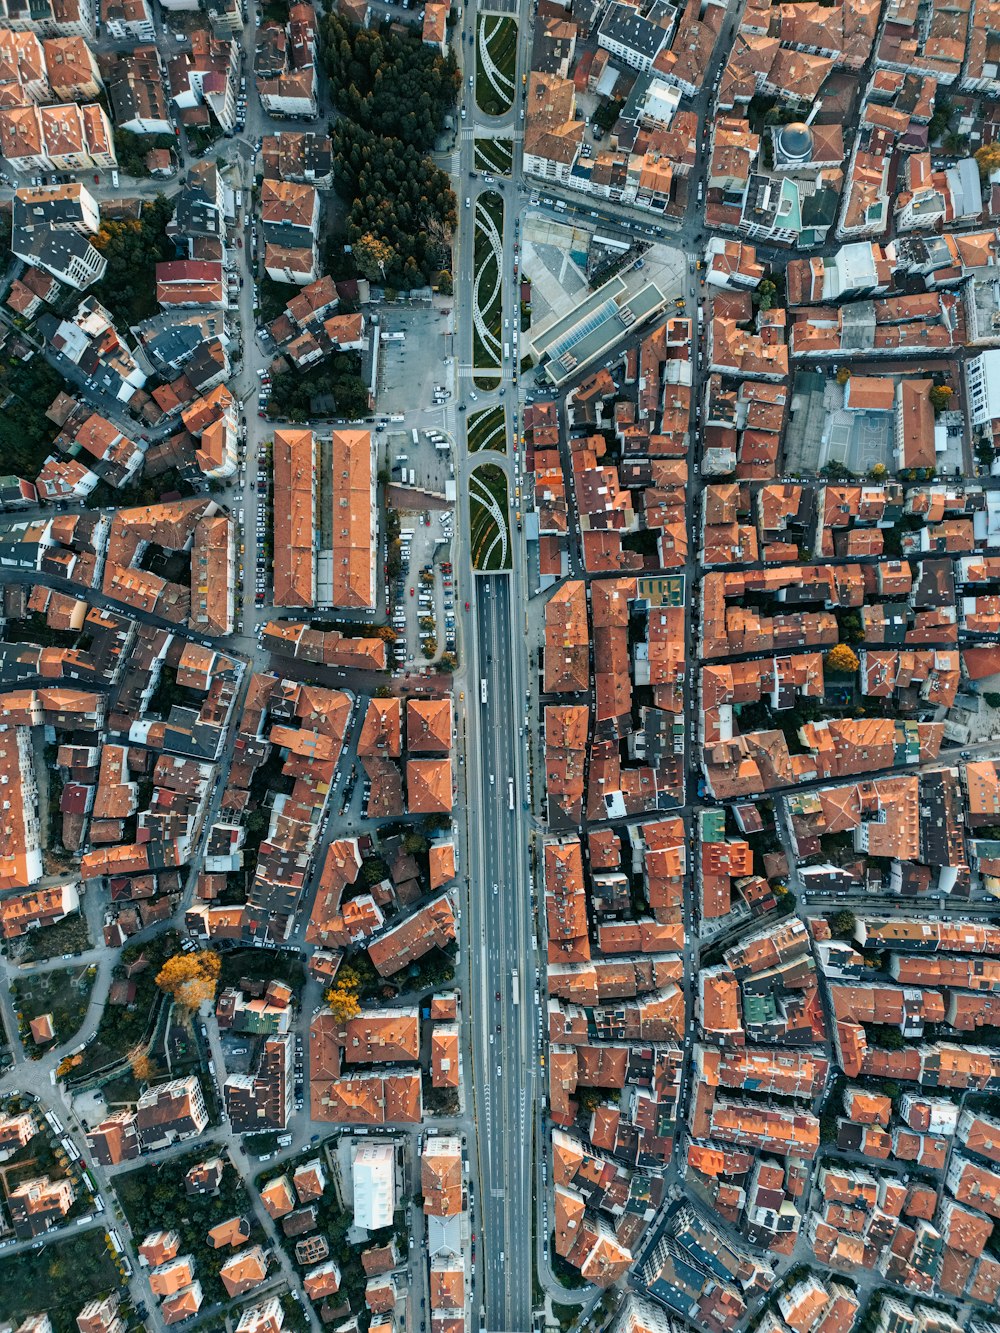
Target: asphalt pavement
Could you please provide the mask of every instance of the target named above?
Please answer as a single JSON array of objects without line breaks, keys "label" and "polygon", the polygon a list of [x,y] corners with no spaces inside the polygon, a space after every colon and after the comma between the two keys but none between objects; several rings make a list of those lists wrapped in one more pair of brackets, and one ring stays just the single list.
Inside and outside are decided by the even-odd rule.
[{"label": "asphalt pavement", "polygon": [[476,582],[476,659],[479,681],[470,711],[470,790],[478,797],[469,810],[472,854],[468,947],[471,955],[472,1041],[482,1235],[481,1296],[487,1330],[522,1330],[530,1328],[532,1307],[533,1141],[537,1039],[535,1024],[533,919],[523,842],[525,820],[523,775],[524,695],[517,692],[512,637],[510,578],[506,575],[480,576]]}]

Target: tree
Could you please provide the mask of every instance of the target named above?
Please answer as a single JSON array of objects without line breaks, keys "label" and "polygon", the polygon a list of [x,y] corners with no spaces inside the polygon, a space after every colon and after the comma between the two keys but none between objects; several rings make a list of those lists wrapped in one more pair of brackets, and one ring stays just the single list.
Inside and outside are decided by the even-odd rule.
[{"label": "tree", "polygon": [[446,269],[442,269],[438,275],[437,288],[440,294],[445,295],[451,295],[453,292],[453,280],[450,271]]},{"label": "tree", "polygon": [[221,957],[211,949],[196,952],[174,955],[165,962],[155,979],[158,987],[173,998],[182,1008],[196,1010],[204,1001],[213,999],[221,969]]},{"label": "tree", "polygon": [[847,384],[851,376],[850,368],[843,366],[838,369],[836,376],[836,383],[842,387]]},{"label": "tree", "polygon": [[[343,118],[330,127],[334,151],[334,186],[350,207],[347,229],[347,241],[355,247],[361,244],[361,255],[355,254],[355,263],[385,263],[376,275],[385,287],[387,300],[391,289],[407,289],[430,281],[451,264],[450,240],[457,221],[457,203],[447,175],[416,148],[400,139],[374,134],[366,123],[357,124]],[[370,237],[392,252],[372,247]]]},{"label": "tree", "polygon": [[92,289],[92,295],[107,308],[119,327],[128,327],[153,313],[156,309],[154,271],[157,263],[174,257],[175,249],[165,230],[173,212],[172,202],[160,194],[153,202],[144,204],[140,219],[104,220],[90,241],[108,263],[103,279]]},{"label": "tree", "polygon": [[887,474],[887,469],[885,464],[881,463],[876,463],[869,471],[869,477],[874,480],[880,480],[885,478]]},{"label": "tree", "polygon": [[335,1020],[339,1023],[344,1023],[358,1014],[361,1008],[356,989],[345,984],[342,980],[338,979],[337,983],[326,992],[324,997]]},{"label": "tree", "polygon": [[359,992],[362,984],[362,977],[356,969],[349,965],[345,965],[339,971],[332,987],[326,992],[324,997],[336,1021],[342,1023],[355,1016],[360,1012]]},{"label": "tree", "polygon": [[148,1052],[138,1051],[130,1055],[130,1065],[133,1077],[139,1082],[151,1083],[159,1074],[159,1067],[155,1061]]},{"label": "tree", "polygon": [[377,857],[369,857],[362,862],[361,873],[362,883],[367,887],[371,887],[381,882],[388,874],[388,869],[384,861]]},{"label": "tree", "polygon": [[837,643],[826,655],[825,661],[828,668],[834,671],[852,674],[859,669],[860,663],[858,656],[846,643]]},{"label": "tree", "polygon": [[754,295],[753,300],[761,311],[768,311],[773,307],[777,288],[775,283],[770,279],[764,279],[759,285]]},{"label": "tree", "polygon": [[953,396],[953,392],[952,388],[946,385],[935,385],[931,387],[928,396],[936,414],[948,409]]},{"label": "tree", "polygon": [[453,52],[444,57],[410,31],[362,29],[331,13],[323,22],[323,52],[335,104],[350,120],[367,127],[376,135],[394,138],[424,151],[431,148],[453,106],[462,79]]},{"label": "tree", "polygon": [[856,918],[853,912],[843,909],[834,914],[830,921],[831,930],[836,935],[842,938],[852,938],[856,924]]},{"label": "tree", "polygon": [[366,232],[353,243],[353,254],[359,270],[371,281],[385,283],[387,271],[393,269],[399,257],[389,244],[370,232]]},{"label": "tree", "polygon": [[982,180],[985,182],[993,171],[1000,170],[1000,141],[994,141],[976,150],[974,157],[978,164]]}]

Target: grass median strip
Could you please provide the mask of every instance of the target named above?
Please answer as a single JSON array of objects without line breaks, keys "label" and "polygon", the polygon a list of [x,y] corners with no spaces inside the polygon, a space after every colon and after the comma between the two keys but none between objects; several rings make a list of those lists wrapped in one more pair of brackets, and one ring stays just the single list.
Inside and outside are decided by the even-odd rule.
[{"label": "grass median strip", "polygon": [[488,450],[506,453],[506,421],[504,408],[500,405],[496,407],[479,412],[469,418],[468,427],[467,444],[469,452]]},{"label": "grass median strip", "polygon": [[494,191],[486,191],[477,199],[474,250],[475,269],[473,323],[473,372],[498,372],[501,364],[501,315],[502,307],[501,240],[504,222],[504,206],[502,198]]},{"label": "grass median strip", "polygon": [[512,170],[513,156],[513,141],[509,139],[498,139],[480,138],[475,141],[475,165],[477,170],[509,176]]},{"label": "grass median strip", "polygon": [[487,15],[479,18],[477,26],[475,95],[478,108],[488,115],[498,116],[508,113],[514,101],[518,29],[517,22],[512,18]]},{"label": "grass median strip", "polygon": [[493,464],[483,464],[470,475],[469,494],[470,516],[470,534],[473,566],[475,570],[492,571],[510,568],[510,541],[507,515],[508,501],[507,479],[502,469]]}]

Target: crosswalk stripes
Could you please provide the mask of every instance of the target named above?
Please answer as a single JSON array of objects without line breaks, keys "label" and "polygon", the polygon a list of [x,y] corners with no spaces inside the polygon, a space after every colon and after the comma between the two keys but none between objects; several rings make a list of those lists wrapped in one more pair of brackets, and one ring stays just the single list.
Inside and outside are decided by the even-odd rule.
[{"label": "crosswalk stripes", "polygon": [[459,379],[470,379],[477,375],[484,377],[500,378],[504,382],[514,382],[514,372],[512,368],[506,367],[501,371],[499,367],[481,367],[477,368],[467,364],[460,364],[457,371]]}]

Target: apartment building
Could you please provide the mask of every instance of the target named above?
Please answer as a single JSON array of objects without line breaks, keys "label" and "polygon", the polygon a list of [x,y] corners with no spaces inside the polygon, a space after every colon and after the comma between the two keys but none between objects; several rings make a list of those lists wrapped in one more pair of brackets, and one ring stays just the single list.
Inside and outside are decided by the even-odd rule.
[{"label": "apartment building", "polygon": [[7,1205],[15,1234],[20,1239],[28,1239],[42,1234],[62,1221],[72,1206],[76,1196],[72,1182],[66,1178],[52,1180],[46,1174],[22,1182],[7,1195]]},{"label": "apartment building", "polygon": [[11,249],[20,259],[45,270],[59,281],[81,291],[104,276],[107,266],[106,260],[90,243],[87,237],[99,229],[100,217],[96,201],[82,184],[74,183],[67,185],[19,188],[14,197]]},{"label": "apartment building", "polygon": [[329,550],[321,549],[317,569],[317,602],[340,609],[374,610],[377,598],[376,563],[378,548],[374,436],[372,430],[343,428],[333,431],[331,447],[331,542]]},{"label": "apartment building", "polygon": [[92,37],[94,12],[90,0],[0,0],[0,23],[16,31],[32,31],[41,36],[75,36],[85,38]]},{"label": "apartment building", "polygon": [[290,428],[275,431],[273,447],[274,523],[274,602],[276,606],[313,607],[316,603],[316,576],[314,533],[316,527],[314,480],[315,438],[312,431]]},{"label": "apartment building", "polygon": [[222,1088],[230,1121],[234,1131],[241,1133],[259,1129],[285,1129],[291,1112],[293,1100],[293,1042],[290,1033],[278,1033],[265,1039],[259,1064],[255,1074],[229,1074]]},{"label": "apartment building", "polygon": [[110,37],[119,42],[135,41],[142,42],[153,42],[155,38],[155,29],[151,11],[147,0],[101,0],[100,7],[101,18],[105,29]]},{"label": "apartment building", "polygon": [[676,10],[660,0],[656,0],[645,15],[633,5],[614,0],[606,10],[597,30],[598,47],[608,51],[613,58],[642,73],[650,70],[657,56],[667,44],[676,21]]},{"label": "apartment building", "polygon": [[352,1172],[355,1226],[371,1232],[391,1226],[396,1202],[395,1175],[395,1151],[392,1145],[387,1143],[373,1144],[355,1144],[352,1151]]},{"label": "apartment building", "polygon": [[209,1122],[200,1082],[193,1074],[145,1089],[136,1103],[136,1125],[144,1150],[149,1151],[200,1134]]},{"label": "apartment building", "polygon": [[574,85],[571,80],[545,75],[532,71],[528,78],[523,147],[523,168],[529,174],[564,183],[568,181],[583,144],[584,124],[575,117],[576,102]]}]

